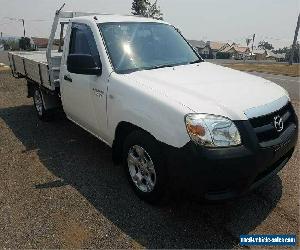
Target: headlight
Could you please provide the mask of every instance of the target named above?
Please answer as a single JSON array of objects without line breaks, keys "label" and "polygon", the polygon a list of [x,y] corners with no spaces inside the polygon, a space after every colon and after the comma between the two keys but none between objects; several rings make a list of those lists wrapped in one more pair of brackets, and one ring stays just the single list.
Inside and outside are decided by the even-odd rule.
[{"label": "headlight", "polygon": [[241,141],[240,135],[238,130],[234,123],[230,119],[220,116],[211,115],[205,114],[190,114],[185,117],[186,128],[191,140],[200,145],[211,147],[226,147],[240,145]]}]

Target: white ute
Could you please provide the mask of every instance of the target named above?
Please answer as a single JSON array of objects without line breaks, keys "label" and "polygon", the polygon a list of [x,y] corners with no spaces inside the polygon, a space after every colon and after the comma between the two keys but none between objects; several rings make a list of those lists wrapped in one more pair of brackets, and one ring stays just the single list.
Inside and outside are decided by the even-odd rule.
[{"label": "white ute", "polygon": [[[56,13],[46,52],[9,52],[11,70],[15,77],[26,78],[28,87],[28,97],[33,97],[37,115],[42,120],[50,120],[57,109],[62,107],[68,119],[77,124],[113,148],[113,159],[122,161],[129,181],[138,196],[149,202],[159,202],[167,191],[176,186],[187,188],[209,200],[221,200],[239,196],[254,188],[282,169],[293,153],[298,135],[298,121],[288,95],[284,89],[269,81],[258,77],[206,62],[199,56],[176,28],[166,22],[142,17],[73,12],[64,12],[59,9]],[[60,43],[58,51],[51,50],[58,24],[61,24]],[[67,25],[66,34],[63,28]]]}]

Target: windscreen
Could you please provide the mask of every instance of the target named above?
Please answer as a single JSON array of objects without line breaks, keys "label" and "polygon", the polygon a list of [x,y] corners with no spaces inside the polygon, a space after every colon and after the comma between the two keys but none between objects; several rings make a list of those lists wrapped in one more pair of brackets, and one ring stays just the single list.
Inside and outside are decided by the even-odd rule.
[{"label": "windscreen", "polygon": [[107,23],[99,24],[99,28],[104,40],[112,63],[115,71],[118,73],[129,73],[134,71],[158,68],[189,64],[201,62],[202,60],[194,51],[177,30],[172,26],[166,24],[146,22],[142,23],[131,22],[125,23]]}]

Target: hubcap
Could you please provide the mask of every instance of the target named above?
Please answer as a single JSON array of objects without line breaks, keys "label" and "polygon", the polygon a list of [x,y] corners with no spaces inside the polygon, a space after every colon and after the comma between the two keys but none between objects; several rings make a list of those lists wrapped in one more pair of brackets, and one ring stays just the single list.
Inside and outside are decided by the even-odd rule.
[{"label": "hubcap", "polygon": [[37,90],[36,89],[34,95],[35,105],[36,109],[39,115],[41,116],[43,112],[43,103],[41,95],[39,91]]},{"label": "hubcap", "polygon": [[127,161],[130,175],[136,187],[141,191],[147,193],[151,192],[154,188],[156,183],[156,174],[153,162],[145,149],[137,145],[133,145],[130,149],[128,153]]}]

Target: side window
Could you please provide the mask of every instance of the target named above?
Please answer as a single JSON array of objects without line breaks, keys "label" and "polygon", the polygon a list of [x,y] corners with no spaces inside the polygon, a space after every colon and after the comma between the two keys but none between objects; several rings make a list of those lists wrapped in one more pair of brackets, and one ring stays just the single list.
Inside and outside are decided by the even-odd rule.
[{"label": "side window", "polygon": [[71,39],[69,54],[91,54],[90,48],[89,46],[88,39],[86,36],[83,31],[77,28],[72,28]]},{"label": "side window", "polygon": [[70,41],[69,54],[83,54],[92,55],[97,65],[97,66],[101,66],[101,62],[99,54],[93,34],[91,30],[87,25],[83,24],[73,24],[71,34]]}]

